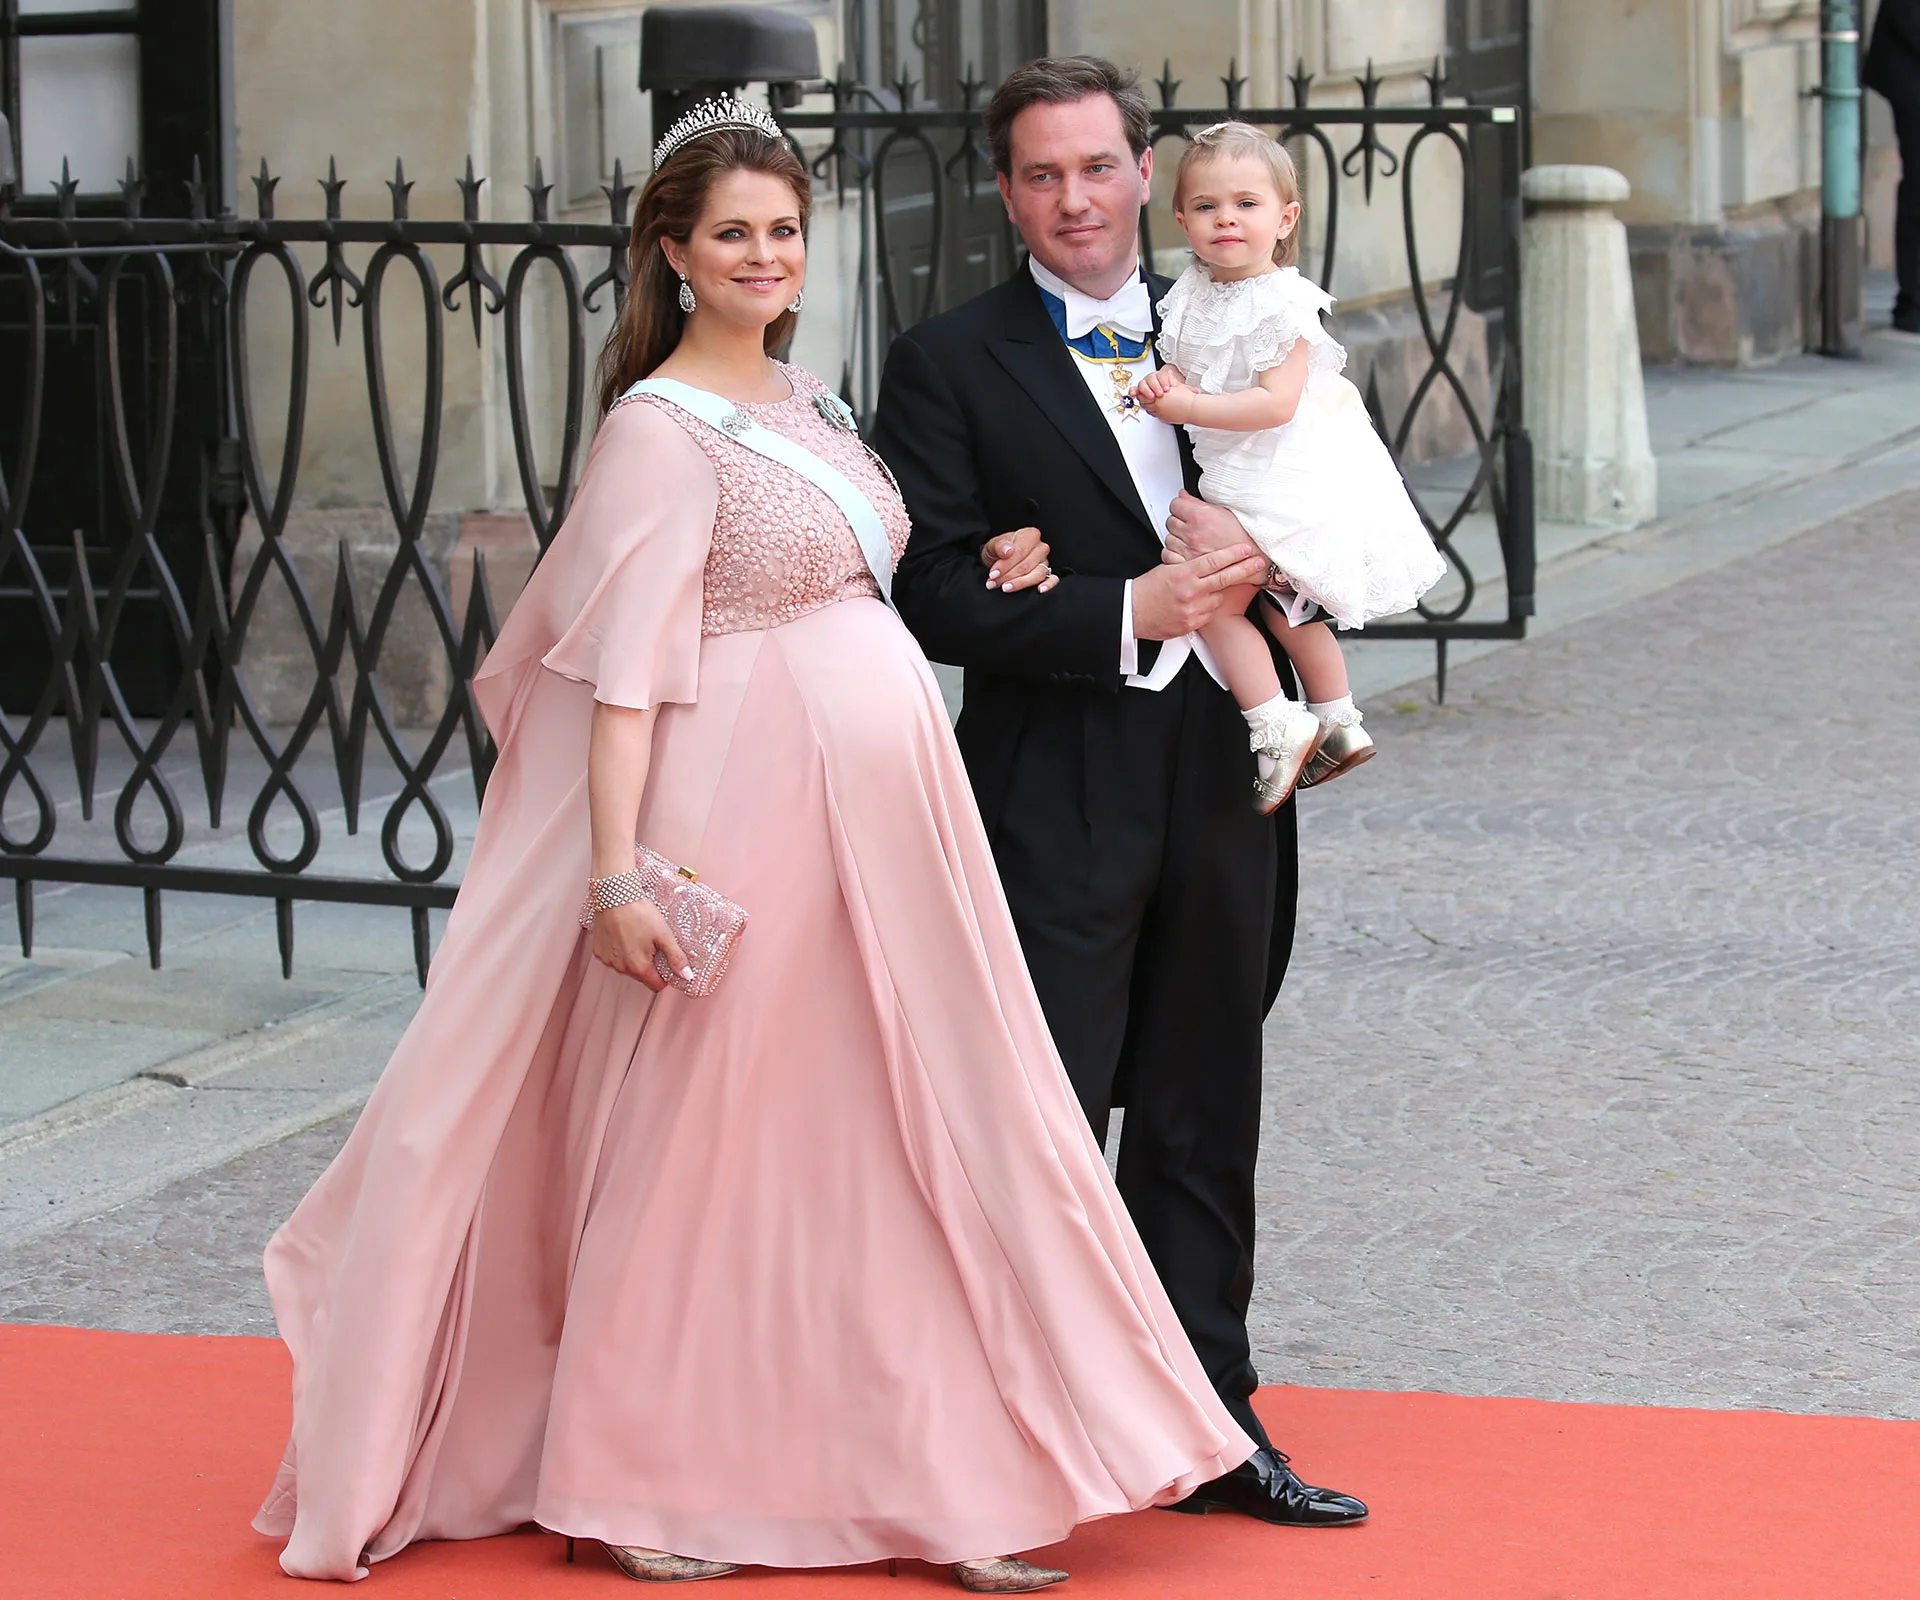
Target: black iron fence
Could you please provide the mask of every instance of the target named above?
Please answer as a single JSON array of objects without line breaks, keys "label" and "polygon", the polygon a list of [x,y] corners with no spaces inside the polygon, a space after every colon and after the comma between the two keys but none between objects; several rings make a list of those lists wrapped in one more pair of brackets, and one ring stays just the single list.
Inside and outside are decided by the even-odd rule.
[{"label": "black iron fence", "polygon": [[[1412,478],[1413,496],[1455,579],[1422,604],[1415,618],[1371,626],[1367,637],[1433,641],[1441,696],[1450,640],[1521,638],[1533,609],[1534,541],[1531,446],[1522,421],[1519,302],[1523,125],[1519,107],[1447,103],[1445,75],[1439,62],[1426,77],[1427,104],[1382,106],[1372,65],[1352,83],[1359,105],[1311,105],[1313,77],[1300,68],[1289,79],[1293,105],[1267,108],[1242,104],[1247,80],[1230,64],[1218,105],[1184,107],[1169,65],[1158,80],[1152,135],[1157,153],[1213,122],[1235,118],[1265,128],[1293,150],[1309,200],[1312,237],[1305,269],[1331,294],[1344,295],[1341,251],[1343,208],[1393,194],[1403,271],[1397,281],[1417,325],[1415,361],[1390,417],[1373,363],[1361,383],[1377,427],[1402,465],[1432,412],[1445,407],[1460,449],[1450,471]],[[780,115],[791,134],[827,142],[810,150],[814,175],[859,209],[858,281],[864,290],[839,376],[850,399],[870,402],[886,346],[900,330],[997,283],[1019,258],[979,125],[987,85],[964,78],[948,104],[918,104],[919,84],[904,76],[882,90],[843,80],[831,85],[832,111]],[[1446,260],[1421,258],[1423,188],[1415,178],[1442,159],[1453,164],[1424,202],[1457,220],[1457,241]],[[1504,615],[1475,608],[1489,575],[1460,545],[1459,533],[1491,518]],[[1483,373],[1462,370],[1463,330],[1471,318],[1482,336]],[[1152,260],[1156,240],[1151,207],[1142,217],[1143,253]],[[1385,131],[1405,133],[1396,149]]]},{"label": "black iron fence", "polygon": [[[422,539],[442,462],[448,322],[466,321],[477,345],[495,318],[503,341],[505,394],[523,507],[542,548],[564,517],[579,462],[590,361],[585,314],[623,294],[629,188],[616,173],[605,224],[555,222],[537,166],[526,221],[481,220],[481,177],[459,179],[460,220],[411,218],[412,184],[396,163],[386,220],[343,217],[343,182],[329,171],[323,218],[278,219],[275,178],[264,167],[254,179],[256,216],[209,215],[197,193],[186,217],[144,217],[140,185],[129,175],[118,216],[79,216],[72,183],[62,185],[52,214],[0,221],[0,514],[0,623],[7,694],[0,708],[0,876],[13,878],[23,952],[33,947],[35,882],[133,885],[144,893],[150,958],[159,965],[167,889],[272,898],[284,971],[291,972],[296,899],[406,907],[424,981],[430,910],[452,905],[455,825],[432,783],[465,763],[477,802],[494,752],[466,684],[498,626],[483,552],[459,615]],[[377,484],[397,545],[384,576],[364,594],[344,547],[328,604],[318,606],[284,539],[300,485],[316,327],[341,342],[350,312],[357,317]],[[541,472],[533,432],[526,329],[537,267],[557,276],[563,335],[556,343],[564,396],[557,459]],[[390,637],[403,602],[425,610],[449,688],[428,726],[404,726],[393,705]],[[322,844],[321,808],[336,795],[345,831],[358,834],[370,765],[383,776],[379,870],[351,877],[310,871]],[[184,753],[197,773],[211,832],[241,811],[253,862],[239,869],[184,860],[189,808],[168,759]],[[401,442],[383,332],[395,293],[419,297],[424,356],[404,380],[417,397],[416,443]],[[273,625],[313,667],[305,701],[271,720],[251,668],[257,652],[290,644],[261,636],[269,597]],[[264,449],[252,374],[266,294],[281,296],[277,358],[287,374],[277,453]],[[54,436],[49,414],[78,412],[90,437]],[[120,769],[110,798],[95,794],[107,757]],[[110,838],[94,819],[101,798],[111,800]],[[458,259],[443,283],[436,253]],[[603,263],[585,276],[580,253]]]},{"label": "black iron fence", "polygon": [[[459,606],[426,537],[443,460],[449,328],[485,349],[493,323],[520,504],[541,549],[563,520],[578,471],[590,383],[589,315],[619,303],[631,190],[616,170],[604,223],[553,220],[537,165],[524,222],[482,219],[482,180],[467,167],[457,221],[411,217],[412,184],[397,163],[384,219],[350,219],[331,169],[320,218],[276,217],[276,176],[254,177],[254,217],[211,213],[196,185],[181,216],[149,216],[132,173],[112,214],[82,213],[71,181],[35,212],[0,217],[0,877],[12,878],[23,954],[33,949],[36,882],[127,885],[143,892],[150,959],[159,965],[168,889],[271,899],[284,971],[291,973],[296,901],[384,904],[409,911],[422,982],[430,950],[428,912],[452,905],[457,841],[447,782],[482,793],[494,753],[467,683],[497,630],[493,589],[480,552]],[[1295,76],[1293,108],[1241,108],[1242,81],[1229,72],[1220,108],[1177,109],[1177,82],[1163,76],[1156,140],[1232,115],[1270,127],[1301,150],[1318,218],[1314,271],[1339,294],[1342,195],[1398,180],[1407,285],[1423,343],[1417,375],[1388,428],[1375,383],[1368,398],[1396,454],[1444,397],[1468,440],[1443,503],[1421,494],[1423,514],[1458,577],[1445,604],[1368,634],[1434,640],[1519,636],[1531,609],[1533,526],[1517,347],[1519,129],[1509,109],[1441,104],[1381,108],[1370,69],[1357,107],[1308,107],[1309,80]],[[977,129],[984,84],[962,83],[954,106],[921,105],[905,79],[881,91],[838,82],[831,112],[782,114],[818,177],[855,215],[858,289],[839,378],[856,405],[871,402],[875,365],[892,333],[1000,277],[1016,258]],[[343,544],[323,603],[286,540],[300,497],[317,334],[344,348],[350,314],[358,319],[365,416],[377,469],[359,497],[391,525],[393,555],[369,584]],[[1460,246],[1444,267],[1420,260],[1415,167],[1441,148],[1453,151]],[[386,345],[398,295],[419,299],[421,357],[406,374],[408,428],[397,421]],[[1492,519],[1505,594],[1503,617],[1474,610],[1484,582],[1456,546],[1460,528]],[[426,699],[398,684],[396,617],[423,615],[440,688]],[[325,810],[352,836],[377,809],[379,856],[347,872],[319,871]],[[1485,315],[1485,381],[1463,378],[1457,353],[1463,317]],[[263,685],[268,646],[311,670],[291,701]],[[270,418],[253,380],[267,342],[286,389]],[[246,858],[231,857],[243,813]]]}]

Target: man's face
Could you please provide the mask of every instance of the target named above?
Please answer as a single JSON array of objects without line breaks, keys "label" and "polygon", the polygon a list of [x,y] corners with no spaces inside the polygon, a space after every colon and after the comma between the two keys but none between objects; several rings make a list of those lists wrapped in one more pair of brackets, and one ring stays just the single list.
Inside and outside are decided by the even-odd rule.
[{"label": "man's face", "polygon": [[1032,255],[1050,270],[1082,292],[1104,299],[1116,291],[1138,268],[1138,215],[1149,194],[1152,163],[1151,149],[1136,161],[1130,152],[1118,106],[1102,93],[1069,103],[1031,105],[1017,116],[1011,128],[1010,172],[998,178],[1009,215]]}]

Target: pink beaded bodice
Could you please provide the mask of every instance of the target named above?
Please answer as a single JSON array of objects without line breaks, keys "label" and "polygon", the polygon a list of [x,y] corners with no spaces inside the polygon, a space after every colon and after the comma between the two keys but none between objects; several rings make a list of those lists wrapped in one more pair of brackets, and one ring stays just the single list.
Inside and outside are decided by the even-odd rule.
[{"label": "pink beaded bodice", "polygon": [[[776,627],[846,598],[878,597],[878,589],[850,525],[825,493],[796,474],[653,395],[642,395],[629,402],[656,406],[683,428],[712,462],[719,484],[718,510],[704,576],[703,635],[711,636]],[[897,491],[854,434],[827,422],[816,403],[827,387],[800,368],[782,365],[794,391],[787,401],[735,404],[753,420],[799,443],[838,469],[872,501],[886,528],[896,565],[908,539],[909,521]]]}]

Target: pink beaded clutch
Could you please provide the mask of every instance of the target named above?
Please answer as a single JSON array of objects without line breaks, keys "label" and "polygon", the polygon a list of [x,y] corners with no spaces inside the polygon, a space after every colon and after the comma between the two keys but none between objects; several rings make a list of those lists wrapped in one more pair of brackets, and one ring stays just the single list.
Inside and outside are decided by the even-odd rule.
[{"label": "pink beaded clutch", "polygon": [[[635,843],[637,893],[661,911],[694,972],[691,980],[672,970],[664,954],[656,952],[655,967],[666,981],[694,998],[712,993],[727,969],[733,949],[749,918],[745,910],[705,883],[690,869],[679,867],[646,846]],[[591,897],[579,916],[582,928],[591,928],[595,911]],[[627,874],[606,882],[628,882]],[[637,897],[626,894],[623,902]]]}]

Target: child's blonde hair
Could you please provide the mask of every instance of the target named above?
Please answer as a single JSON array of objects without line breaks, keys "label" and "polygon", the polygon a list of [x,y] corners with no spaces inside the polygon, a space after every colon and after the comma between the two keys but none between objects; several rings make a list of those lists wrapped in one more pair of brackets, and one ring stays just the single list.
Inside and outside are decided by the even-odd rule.
[{"label": "child's blonde hair", "polygon": [[[1193,136],[1181,156],[1176,169],[1173,208],[1177,211],[1184,209],[1184,196],[1190,173],[1196,167],[1215,160],[1252,157],[1265,162],[1282,207],[1300,200],[1296,168],[1285,147],[1252,125],[1235,121],[1215,123]],[[1272,255],[1276,265],[1287,266],[1297,263],[1300,227],[1297,223],[1292,230],[1276,240]]]}]

